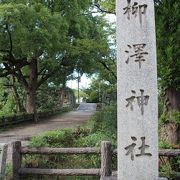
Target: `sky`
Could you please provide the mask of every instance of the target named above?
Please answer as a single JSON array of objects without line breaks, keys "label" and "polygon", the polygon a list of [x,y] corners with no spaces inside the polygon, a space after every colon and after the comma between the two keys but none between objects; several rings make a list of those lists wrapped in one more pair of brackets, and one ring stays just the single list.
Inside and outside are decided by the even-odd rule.
[{"label": "sky", "polygon": [[[80,85],[80,89],[88,88],[89,87],[91,83],[91,79],[89,78],[84,74],[83,75],[81,78],[79,85]],[[67,82],[67,86],[72,89],[78,89],[78,81],[76,80],[71,80]]]},{"label": "sky", "polygon": [[[87,77],[84,73],[83,76],[82,75],[80,83],[79,86],[80,84],[80,89],[87,88],[90,86],[91,82],[91,78]],[[70,88],[74,89],[78,89],[78,84],[77,80],[71,80],[67,82],[67,86]],[[116,21],[116,16],[111,14],[107,14],[106,17],[108,21],[112,23]]]}]

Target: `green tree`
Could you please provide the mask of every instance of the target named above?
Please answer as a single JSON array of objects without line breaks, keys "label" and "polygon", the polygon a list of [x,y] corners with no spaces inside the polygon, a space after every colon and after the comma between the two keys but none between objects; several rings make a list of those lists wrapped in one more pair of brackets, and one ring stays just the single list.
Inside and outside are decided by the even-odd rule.
[{"label": "green tree", "polygon": [[100,12],[108,13],[111,14],[115,14],[115,7],[116,1],[114,0],[105,0],[107,1],[101,0],[95,0],[94,4],[96,8],[99,8],[97,9],[101,11]]},{"label": "green tree", "polygon": [[103,78],[102,80],[100,75],[97,75],[96,77],[92,79],[91,86],[88,88],[83,90],[87,95],[88,100],[86,101],[95,103],[100,102],[102,102],[107,96],[111,96],[109,100],[116,100],[116,97],[114,96],[116,93],[116,84],[117,83],[113,84]]},{"label": "green tree", "polygon": [[28,113],[36,113],[36,92],[39,87],[50,78],[59,83],[59,81],[64,80],[65,82],[67,76],[77,69],[83,72],[86,71],[90,71],[91,67],[91,61],[98,58],[107,52],[108,46],[105,38],[99,41],[102,36],[103,29],[102,22],[100,26],[98,23],[101,19],[97,17],[93,17],[89,11],[91,5],[89,0],[86,0],[82,2],[78,2],[74,0],[70,2],[58,1],[33,0],[33,1],[10,0],[8,1],[1,1],[0,10],[0,53],[0,64],[1,62],[0,71],[0,77],[4,77],[10,75],[12,75],[17,78],[20,83],[24,86],[26,93],[26,104],[25,108]]},{"label": "green tree", "polygon": [[14,77],[7,77],[5,78],[1,78],[0,81],[0,114],[7,115],[7,114],[16,113],[24,111],[23,100],[23,92],[22,88],[18,82],[17,83]]},{"label": "green tree", "polygon": [[[180,110],[180,63],[179,59],[180,53],[179,47],[180,37],[180,27],[179,23],[180,15],[180,0],[154,0],[156,13],[156,25],[157,37],[158,71],[158,77],[161,89],[166,98],[166,102],[165,106],[166,108],[166,112],[171,112],[173,109]],[[111,13],[115,12],[115,0],[110,0],[106,1],[100,0],[96,0],[95,3],[96,7],[104,13]]]},{"label": "green tree", "polygon": [[157,39],[158,61],[158,74],[160,85],[162,89],[165,93],[166,101],[166,112],[170,112],[174,109],[179,110],[180,112],[180,59],[179,61],[180,53],[180,48],[179,50],[180,42],[180,26],[179,22],[180,16],[180,1],[178,0],[170,0],[172,1],[164,0],[160,0],[156,7],[156,19],[157,35]]},{"label": "green tree", "polygon": [[[0,6],[0,16],[1,20],[0,27],[0,46],[2,47],[1,52],[1,64],[2,62],[1,71],[1,77],[6,76],[12,74],[21,82],[25,89],[27,94],[26,99],[26,111],[29,113],[36,113],[36,108],[35,104],[36,102],[36,91],[42,83],[48,79],[54,72],[52,71],[57,63],[59,63],[58,52],[61,53],[61,49],[63,49],[61,42],[64,42],[67,26],[62,17],[57,14],[51,14],[48,9],[39,4],[32,5],[30,6],[22,4],[5,4]],[[51,59],[54,59],[54,63],[55,64],[51,63]]]}]

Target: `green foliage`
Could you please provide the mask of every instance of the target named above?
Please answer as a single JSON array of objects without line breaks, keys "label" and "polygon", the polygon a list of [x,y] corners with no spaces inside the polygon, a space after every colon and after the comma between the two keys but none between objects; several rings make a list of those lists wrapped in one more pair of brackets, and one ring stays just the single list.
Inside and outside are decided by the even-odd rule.
[{"label": "green foliage", "polygon": [[6,114],[15,112],[15,102],[13,96],[13,94],[11,90],[7,88],[5,88],[3,84],[5,83],[5,81],[1,79],[0,84],[0,115],[6,115]]},{"label": "green foliage", "polygon": [[0,115],[5,115],[15,113],[24,112],[23,104],[24,92],[21,86],[18,82],[14,81],[13,78],[9,77],[5,77],[7,78],[1,78],[0,81]]},{"label": "green foliage", "polygon": [[89,97],[87,101],[88,102],[95,103],[99,102],[99,93],[96,91],[92,91],[89,95]]},{"label": "green foliage", "polygon": [[[71,155],[71,157],[68,156],[70,155],[53,155],[46,157],[37,155],[29,156],[28,155],[23,159],[25,167],[29,167],[56,168],[85,168],[100,167],[100,159],[99,155]],[[69,129],[53,131],[37,136],[33,137],[30,144],[31,147],[82,147],[82,144],[79,144],[80,141],[86,137],[88,137],[90,133],[90,129],[88,128],[80,128],[80,127],[76,129]],[[66,179],[85,179],[82,177],[66,177]],[[88,177],[84,178],[87,179],[92,179],[94,178]],[[92,143],[91,146],[93,145]]]},{"label": "green foliage", "polygon": [[6,98],[7,98],[5,103],[0,111],[0,115],[3,115],[12,114],[16,112],[15,105],[15,103],[14,98],[12,93],[8,94]]},{"label": "green foliage", "polygon": [[164,149],[172,149],[172,145],[169,143],[163,140],[160,140],[159,144],[159,148]]},{"label": "green foliage", "polygon": [[[58,87],[52,87],[47,85],[49,84],[45,83],[39,88],[39,90],[37,92],[37,107],[38,111],[50,110],[48,111],[54,110],[60,108],[59,106],[58,108],[58,103],[60,96],[59,98],[60,94],[58,92]],[[46,93],[46,97],[45,95]]]},{"label": "green foliage", "polygon": [[[62,46],[62,42],[64,41],[67,30],[67,24],[61,16],[57,13],[51,14],[50,11],[41,4],[37,3],[28,7],[26,4],[19,3],[21,4],[5,4],[0,6],[0,16],[1,20],[0,27],[1,31],[0,36],[0,43],[4,50],[9,49],[10,46],[8,38],[8,34],[5,28],[6,23],[10,29],[12,38],[13,46],[13,51],[16,55],[16,56],[29,58],[39,50],[39,48],[47,51],[45,52],[51,56],[55,56],[54,52],[59,51]],[[61,34],[61,36],[58,35]]]},{"label": "green foliage", "polygon": [[105,0],[107,1],[103,0],[98,0],[94,1],[97,2],[101,7],[103,9],[110,12],[115,13],[115,7],[116,1],[114,0]]},{"label": "green foliage", "polygon": [[[99,76],[94,78],[93,77],[91,84],[92,85],[88,88],[83,90],[88,96],[87,97],[87,102],[93,102],[97,103],[98,102],[102,102],[103,99],[105,95],[110,94],[116,92],[116,85],[114,84],[112,84],[107,81],[103,79],[102,80]],[[114,99],[115,101],[117,100],[115,99]]]},{"label": "green foliage", "polygon": [[[5,50],[10,49],[9,36],[5,27],[8,25],[12,37],[13,49],[13,53],[18,57],[25,57],[29,59],[33,57],[32,55],[36,55],[39,50],[44,54],[40,57],[39,64],[40,68],[45,67],[50,70],[57,66],[62,59],[69,65],[73,71],[77,62],[80,70],[85,71],[83,70],[89,71],[91,66],[90,60],[101,57],[99,55],[107,52],[108,48],[103,28],[105,25],[105,21],[99,17],[93,17],[91,14],[83,15],[83,12],[87,12],[91,2],[88,0],[82,2],[72,1],[69,3],[63,1],[37,1],[33,0],[27,4],[22,1],[18,1],[15,3],[4,3],[0,8],[0,15],[1,21],[0,25],[1,29],[0,36],[0,44],[4,51]],[[66,67],[64,67],[67,71]]]},{"label": "green foliage", "polygon": [[33,137],[31,141],[30,146],[35,147],[77,147],[86,146],[84,147],[93,146],[99,146],[101,141],[105,140],[109,140],[110,141],[115,145],[117,144],[117,134],[116,136],[117,128],[117,114],[116,105],[112,105],[110,106],[104,107],[101,111],[96,113],[93,117],[91,121],[90,125],[86,125],[89,127],[81,127],[77,129],[66,129],[54,131],[52,131]]},{"label": "green foliage", "polygon": [[160,117],[160,123],[164,124],[170,122],[174,123],[178,125],[180,125],[180,112],[175,110],[172,110],[174,111],[170,111],[172,112],[168,114],[162,114]]},{"label": "green foliage", "polygon": [[180,38],[180,25],[178,21],[179,21],[180,17],[180,1],[176,0],[162,0],[156,7],[156,24],[157,38],[158,60],[158,74],[161,85],[163,88],[172,87],[178,89],[180,88],[180,60],[179,62],[180,52],[179,46]]},{"label": "green foliage", "polygon": [[[80,72],[81,74],[85,72],[90,73],[95,72],[95,64],[97,60],[101,59],[109,53],[109,47],[107,42],[108,36],[106,28],[107,24],[103,18],[99,16],[93,16],[90,10],[92,1],[86,0],[82,2],[74,0],[67,2],[63,0],[48,1],[40,0],[25,1],[19,0],[10,0],[6,1],[1,1],[0,8],[0,48],[0,76],[4,76],[11,75],[15,76],[24,88],[27,94],[32,94],[31,100],[33,101],[37,100],[33,96],[41,85],[46,82],[48,84],[52,83],[56,85],[65,84],[69,75],[75,70]],[[28,107],[33,105],[29,102],[29,106],[26,106],[26,111],[35,111],[35,107]],[[49,101],[50,106],[48,108],[53,106],[53,100]]]},{"label": "green foliage", "polygon": [[96,113],[94,117],[93,116],[94,125],[92,129],[92,132],[100,132],[108,137],[108,138],[115,146],[117,139],[117,108],[116,104],[108,106],[105,106],[103,109]]},{"label": "green foliage", "polygon": [[88,135],[89,133],[89,129],[85,128],[79,128],[77,129],[68,129],[53,131],[48,132],[38,136],[33,137],[31,141],[30,146],[35,147],[74,147],[76,146],[76,142],[78,139]]},{"label": "green foliage", "polygon": [[11,180],[12,178],[13,170],[12,169],[12,165],[11,164],[7,164],[6,166],[5,173],[5,179],[7,180]]},{"label": "green foliage", "polygon": [[167,160],[167,159],[165,160],[164,158],[164,164],[161,165],[159,170],[160,172],[160,176],[162,177],[166,177],[170,180],[175,180],[173,179],[177,180],[176,179],[178,180],[180,176],[180,157],[175,157],[177,158],[172,158]]},{"label": "green foliage", "polygon": [[97,133],[93,133],[87,136],[81,138],[76,142],[77,146],[82,147],[100,147],[101,141],[106,140],[106,141],[110,139],[110,137],[108,137],[104,134],[101,132],[95,132]]},{"label": "green foliage", "polygon": [[[87,99],[88,96],[84,90],[80,89],[79,91],[79,95],[81,98],[82,96],[84,100]],[[73,92],[77,100],[78,96],[78,90],[77,89],[73,89]]]},{"label": "green foliage", "polygon": [[[116,138],[116,106],[105,107],[101,112],[97,112],[95,116],[84,126],[76,129],[66,129],[53,131],[49,132],[36,136],[31,139],[30,146],[33,147],[74,147],[100,147],[100,143],[104,140],[108,140],[112,142],[115,147],[117,145]],[[28,167],[54,168],[61,168],[59,169],[66,168],[100,168],[100,155],[52,155],[47,157],[40,155],[26,155],[23,161],[23,166]],[[99,178],[91,177],[65,177],[65,179],[84,180],[82,179],[89,180],[94,180]],[[113,158],[113,159],[116,167],[116,158]],[[44,175],[43,177],[37,177],[40,179],[42,178],[47,179]],[[101,121],[101,116],[103,119]]]}]

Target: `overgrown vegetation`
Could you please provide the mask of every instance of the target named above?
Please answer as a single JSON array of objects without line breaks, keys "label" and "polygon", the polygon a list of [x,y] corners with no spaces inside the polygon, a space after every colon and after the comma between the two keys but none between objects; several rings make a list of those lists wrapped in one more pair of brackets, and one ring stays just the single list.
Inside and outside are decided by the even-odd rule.
[{"label": "overgrown vegetation", "polygon": [[[83,126],[76,129],[67,129],[54,131],[43,134],[33,137],[30,143],[30,147],[100,147],[100,143],[104,140],[108,140],[112,142],[113,148],[117,148],[117,133],[116,135],[117,129],[117,109],[116,104],[112,104],[109,106],[105,106],[93,116],[89,122]],[[45,157],[47,156],[31,155],[32,156],[26,155],[24,159],[24,166],[28,167],[59,168],[100,168],[100,159],[98,155],[57,155],[51,156]],[[177,158],[160,158],[160,174],[169,178],[172,179],[177,176],[180,169],[180,160],[177,156]],[[165,142],[160,141],[159,148],[167,148],[165,149],[176,148]],[[66,177],[66,179],[96,179],[93,177]],[[113,156],[113,169],[117,169],[117,158]],[[37,178],[42,178],[41,176]]]},{"label": "overgrown vegetation", "polygon": [[[105,107],[100,111],[95,114],[89,122],[83,126],[76,129],[66,129],[62,130],[52,131],[33,137],[30,143],[30,147],[88,147],[100,147],[101,141],[108,140],[112,142],[114,149],[117,144],[116,131],[117,127],[116,122],[117,119],[116,114],[116,104],[109,106]],[[26,167],[31,167],[54,168],[100,168],[100,155],[53,155],[49,156],[37,155],[26,155],[23,160],[23,165]],[[94,180],[99,178],[91,177],[67,177],[65,179],[90,179]],[[113,168],[116,168],[116,158],[113,158],[114,162]],[[44,179],[47,177],[39,177],[37,179]]]},{"label": "overgrown vegetation", "polygon": [[[102,102],[112,105],[106,106],[91,119],[90,123],[75,130],[71,129],[61,130],[47,133],[33,138],[30,145],[33,147],[75,147],[100,146],[101,140],[110,140],[116,147],[117,136],[116,132],[117,128],[117,108],[115,104],[111,104],[114,99],[113,93],[116,93],[116,69],[115,36],[115,27],[107,23],[103,16],[108,13],[115,14],[115,0],[96,0],[92,2],[91,0],[75,1],[53,0],[34,0],[28,1],[16,0],[1,0],[0,7],[0,81],[0,115],[6,115],[17,114],[25,112],[36,114],[38,110],[43,111],[47,110],[56,111],[58,100],[58,90],[66,85],[67,80],[75,78],[72,74],[75,70],[81,76],[83,73],[94,74],[98,77],[94,79],[90,88],[83,91],[82,96],[89,102]],[[174,124],[176,130],[180,130],[180,64],[179,57],[180,53],[179,46],[180,30],[179,26],[180,8],[180,0],[155,0],[157,43],[158,71],[158,77],[160,96],[159,120],[160,128],[170,123]],[[99,158],[95,156],[73,156],[70,158],[64,156],[53,156],[48,158],[43,156],[26,156],[24,160],[24,165],[30,167],[34,166],[51,167],[57,168],[82,166],[89,167],[99,167]],[[175,175],[174,171],[180,171],[180,162],[179,158],[163,160],[160,169],[161,174],[171,179]],[[165,140],[160,140],[160,148],[178,148],[180,140],[178,135],[174,144]],[[96,17],[93,12],[96,10],[100,13]]]},{"label": "overgrown vegetation", "polygon": [[178,126],[180,126],[180,112],[176,110],[172,110],[171,113],[167,114],[162,114],[160,117],[160,123],[164,124],[169,123],[173,123],[177,125]]}]

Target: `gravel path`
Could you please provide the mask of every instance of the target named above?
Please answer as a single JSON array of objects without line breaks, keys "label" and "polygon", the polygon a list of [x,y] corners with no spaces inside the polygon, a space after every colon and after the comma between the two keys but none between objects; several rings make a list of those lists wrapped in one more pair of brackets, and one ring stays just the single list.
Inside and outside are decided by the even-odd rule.
[{"label": "gravel path", "polygon": [[70,128],[74,128],[80,125],[89,120],[89,119],[95,112],[96,108],[96,104],[92,103],[81,103],[77,111],[73,111],[66,113],[65,114],[56,116],[47,120],[42,120],[37,123],[32,123],[34,122],[27,124],[19,125],[6,131],[0,132],[0,142],[3,143],[8,143],[8,155],[7,162],[10,162],[12,158],[11,156],[11,152],[12,148],[11,147],[11,143],[18,140],[22,141],[22,145],[27,145],[29,140],[32,136],[40,134],[45,132],[59,129]]}]

